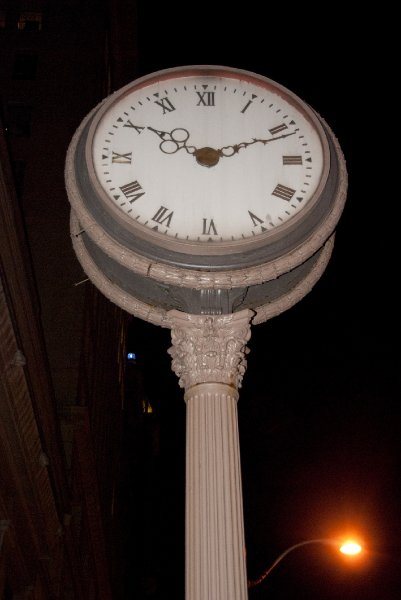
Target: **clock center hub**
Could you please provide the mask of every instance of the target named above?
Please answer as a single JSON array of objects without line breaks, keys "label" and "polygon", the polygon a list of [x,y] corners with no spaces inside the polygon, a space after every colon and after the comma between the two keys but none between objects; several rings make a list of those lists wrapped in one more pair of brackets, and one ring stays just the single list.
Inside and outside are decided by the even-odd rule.
[{"label": "clock center hub", "polygon": [[201,165],[201,166],[210,167],[214,166],[218,163],[220,159],[220,155],[219,151],[213,148],[209,147],[205,147],[196,149],[194,153],[197,163]]}]

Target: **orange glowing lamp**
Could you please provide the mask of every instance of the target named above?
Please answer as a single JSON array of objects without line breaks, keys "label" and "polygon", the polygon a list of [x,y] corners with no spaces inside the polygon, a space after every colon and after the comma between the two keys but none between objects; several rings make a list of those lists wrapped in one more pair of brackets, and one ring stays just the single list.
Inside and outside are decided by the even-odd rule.
[{"label": "orange glowing lamp", "polygon": [[248,581],[248,587],[251,588],[259,585],[288,554],[301,547],[313,544],[326,544],[334,546],[343,554],[349,557],[358,555],[362,550],[362,546],[354,540],[349,539],[344,542],[339,542],[338,539],[319,538],[317,539],[306,540],[293,545],[286,549],[258,579],[252,581]]},{"label": "orange glowing lamp", "polygon": [[362,546],[358,543],[352,540],[348,540],[342,544],[339,549],[341,553],[342,553],[349,556],[354,556],[358,554],[362,551]]}]

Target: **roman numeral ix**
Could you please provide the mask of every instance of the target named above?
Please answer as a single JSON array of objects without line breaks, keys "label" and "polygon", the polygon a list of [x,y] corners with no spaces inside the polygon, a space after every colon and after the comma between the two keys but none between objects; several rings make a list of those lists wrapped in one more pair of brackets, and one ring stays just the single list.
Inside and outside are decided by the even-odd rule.
[{"label": "roman numeral ix", "polygon": [[132,152],[125,153],[121,154],[113,151],[112,154],[112,163],[123,164],[131,164],[132,160]]}]

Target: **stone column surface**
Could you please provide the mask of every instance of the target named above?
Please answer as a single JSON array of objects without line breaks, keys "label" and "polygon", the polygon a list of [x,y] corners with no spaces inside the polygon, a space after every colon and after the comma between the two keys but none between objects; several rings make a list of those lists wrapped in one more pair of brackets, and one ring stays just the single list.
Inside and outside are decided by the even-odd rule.
[{"label": "stone column surface", "polygon": [[172,358],[172,367],[179,378],[180,386],[185,388],[185,399],[187,406],[186,455],[186,600],[247,600],[247,586],[241,476],[237,410],[238,391],[246,368],[247,341],[250,337],[250,321],[254,313],[248,309],[228,315],[191,315],[175,311],[169,311],[173,344],[169,351]]}]

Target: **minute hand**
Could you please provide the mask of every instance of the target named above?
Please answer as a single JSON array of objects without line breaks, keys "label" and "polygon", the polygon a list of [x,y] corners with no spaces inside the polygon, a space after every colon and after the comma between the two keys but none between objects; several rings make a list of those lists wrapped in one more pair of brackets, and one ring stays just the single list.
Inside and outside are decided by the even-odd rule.
[{"label": "minute hand", "polygon": [[261,143],[264,145],[273,141],[285,138],[295,134],[297,132],[293,132],[289,133],[278,136],[265,139],[259,138],[254,138],[249,142],[242,142],[233,145],[225,146],[217,150],[219,156],[228,157],[232,156],[240,151],[240,150],[256,143]]}]

